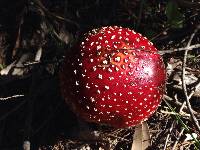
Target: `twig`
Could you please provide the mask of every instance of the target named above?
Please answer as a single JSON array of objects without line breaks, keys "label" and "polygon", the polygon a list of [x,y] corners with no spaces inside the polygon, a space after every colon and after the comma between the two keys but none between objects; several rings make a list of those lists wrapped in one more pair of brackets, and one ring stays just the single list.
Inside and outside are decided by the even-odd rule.
[{"label": "twig", "polygon": [[[200,93],[200,91],[199,87],[197,88],[195,88],[196,86],[190,89],[192,89],[192,90],[188,97],[191,99],[193,97],[198,97],[196,98],[200,97],[200,95],[197,93]],[[173,90],[178,90],[176,91],[182,92],[183,91],[182,86],[183,85],[174,85],[172,86]],[[181,82],[181,84],[182,84],[182,83]],[[199,83],[198,84],[199,86]]]},{"label": "twig", "polygon": [[182,128],[173,146],[172,150],[175,150],[178,143],[185,129],[183,128]]},{"label": "twig", "polygon": [[[197,84],[194,89],[189,95],[188,97],[187,92],[185,80],[185,72],[186,64],[187,56],[187,52],[190,50],[186,49],[184,56],[184,59],[182,67],[182,85],[186,99],[187,100],[183,102],[181,107],[180,110],[182,110],[185,104],[186,103],[189,110],[190,115],[195,123],[196,126],[199,131],[199,125],[197,120],[195,116],[194,115],[193,111],[190,104],[189,99],[192,97],[196,90],[200,85],[200,84]],[[179,134],[177,139],[174,144],[172,150],[175,150],[176,146],[178,143],[185,129],[183,128]],[[199,28],[199,26],[191,36],[186,48],[190,46],[193,38],[194,37],[196,32],[197,32]]]},{"label": "twig", "polygon": [[[170,102],[173,102],[173,105],[179,106],[178,107],[183,107],[182,109],[183,109],[184,112],[189,113],[188,109],[187,108],[186,110],[187,106],[184,106],[184,107],[183,106],[183,103],[177,101],[173,101],[175,100],[167,95],[164,95],[164,99]],[[199,113],[193,110],[193,113],[196,115],[200,114]]]},{"label": "twig", "polygon": [[[174,150],[175,149],[177,144],[178,144],[178,140],[179,142],[181,135],[182,137],[183,131],[186,129],[183,128],[179,134],[177,139],[174,144],[172,150]],[[188,97],[190,99],[193,95],[195,93],[196,89],[198,89],[200,85],[200,81],[194,88],[191,92]],[[171,131],[167,134],[167,137],[165,143],[164,150],[167,148],[167,145]],[[179,112],[181,112],[184,107],[186,103],[186,102],[185,100],[182,104],[181,108],[180,108]],[[172,101],[173,99],[166,95],[163,97],[168,100]],[[172,129],[174,122],[173,122],[170,128],[170,130],[172,130]],[[194,113],[194,111],[192,110],[193,115]]]},{"label": "twig", "polygon": [[178,48],[170,50],[167,50],[159,51],[159,54],[162,55],[167,53],[171,53],[175,52],[184,51],[189,50],[187,51],[192,50],[196,48],[200,48],[200,44],[194,44],[196,45],[185,46],[187,47]]},{"label": "twig", "polygon": [[189,99],[191,99],[191,98],[199,87],[200,87],[200,82],[197,84],[196,85],[189,95],[188,96]]},{"label": "twig", "polygon": [[41,60],[43,49],[42,51],[42,47],[38,47],[40,48],[38,49],[36,54],[35,57],[35,61],[38,62]]},{"label": "twig", "polygon": [[[200,132],[200,127],[197,119],[192,111],[191,105],[189,99],[190,101],[190,98],[192,95],[192,93],[190,97],[188,95],[187,90],[185,79],[185,72],[187,71],[185,71],[187,59],[187,55],[189,50],[187,49],[186,48],[184,55],[182,67],[182,86],[186,101],[186,104],[188,108],[189,112],[191,116],[191,118],[199,132]],[[187,46],[188,48],[191,44],[193,38],[200,28],[200,27],[199,25],[191,36],[188,42]]]},{"label": "twig", "polygon": [[165,142],[164,149],[162,150],[166,150],[168,141],[169,141],[169,138],[170,136],[175,123],[175,121],[173,121],[169,130],[169,134],[168,132]]},{"label": "twig", "polygon": [[11,96],[5,97],[0,97],[0,101],[5,101],[17,98],[24,97],[24,95],[15,95]]},{"label": "twig", "polygon": [[[179,113],[166,111],[162,110],[161,109],[161,113],[171,115],[181,115]],[[183,115],[182,113],[181,116],[185,117],[189,117],[190,115],[186,113]]]},{"label": "twig", "polygon": [[[170,129],[165,142],[164,150],[166,150],[168,141],[172,131],[173,127],[175,123],[175,121],[173,121],[171,125]],[[178,137],[175,143],[174,144],[173,148],[176,147],[176,146],[184,130],[184,128],[181,130],[182,132],[180,132]],[[179,110],[179,113],[182,111],[185,105],[185,103],[182,103],[182,105]],[[178,113],[172,112],[170,113],[174,115],[180,115]],[[166,96],[165,97],[166,99]]]},{"label": "twig", "polygon": [[181,108],[180,108],[179,112],[182,112],[184,107],[185,107],[186,103],[185,100],[182,104]]},{"label": "twig", "polygon": [[[195,146],[194,144],[195,148],[196,150],[198,146],[198,149],[200,147],[200,143],[198,139],[197,141],[197,138],[193,136],[189,127],[185,124],[181,118],[181,116],[179,115],[175,115],[176,119],[178,122],[179,123],[181,124],[182,128],[183,128],[187,131],[186,132],[190,133],[191,136],[195,142]],[[175,110],[166,100],[165,102],[170,110],[174,112]]]}]

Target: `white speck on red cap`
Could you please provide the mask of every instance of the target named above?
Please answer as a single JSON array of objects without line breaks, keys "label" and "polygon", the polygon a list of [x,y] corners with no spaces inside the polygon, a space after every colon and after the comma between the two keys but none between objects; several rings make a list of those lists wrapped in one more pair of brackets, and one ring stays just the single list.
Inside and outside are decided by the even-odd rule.
[{"label": "white speck on red cap", "polygon": [[109,90],[109,86],[105,86],[105,89],[108,90]]}]

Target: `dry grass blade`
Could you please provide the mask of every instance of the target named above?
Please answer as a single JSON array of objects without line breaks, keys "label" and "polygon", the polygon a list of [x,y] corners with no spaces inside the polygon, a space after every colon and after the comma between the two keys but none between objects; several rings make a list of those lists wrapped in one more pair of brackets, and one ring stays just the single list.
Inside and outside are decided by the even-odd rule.
[{"label": "dry grass blade", "polygon": [[150,145],[151,147],[150,136],[149,129],[147,124],[148,123],[144,122],[143,123],[136,126],[135,128],[135,132],[133,136],[133,141],[131,150],[144,150],[148,148]]}]

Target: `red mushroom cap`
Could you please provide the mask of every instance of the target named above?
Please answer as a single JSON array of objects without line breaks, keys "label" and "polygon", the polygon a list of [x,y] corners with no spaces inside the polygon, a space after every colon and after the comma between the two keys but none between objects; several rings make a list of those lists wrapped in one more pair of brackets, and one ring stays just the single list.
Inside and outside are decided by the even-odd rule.
[{"label": "red mushroom cap", "polygon": [[154,113],[160,103],[163,95],[166,75],[163,61],[157,50],[153,45],[153,44],[140,34],[130,29],[114,26],[95,29],[84,35],[84,39],[73,49],[73,54],[67,55],[62,69],[60,73],[61,87],[62,93],[67,103],[71,106],[73,111],[86,121],[110,125],[117,128],[133,126],[140,123],[148,118],[153,113]]}]

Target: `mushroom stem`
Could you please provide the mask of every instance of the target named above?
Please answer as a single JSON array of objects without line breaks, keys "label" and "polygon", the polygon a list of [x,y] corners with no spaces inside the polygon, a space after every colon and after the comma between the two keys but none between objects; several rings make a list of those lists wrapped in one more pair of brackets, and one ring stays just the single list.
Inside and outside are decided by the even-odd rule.
[{"label": "mushroom stem", "polygon": [[148,148],[150,145],[151,147],[151,140],[148,126],[147,122],[142,122],[141,124],[137,125],[136,124],[135,131],[133,137],[133,141],[132,145],[131,150],[144,150]]}]

